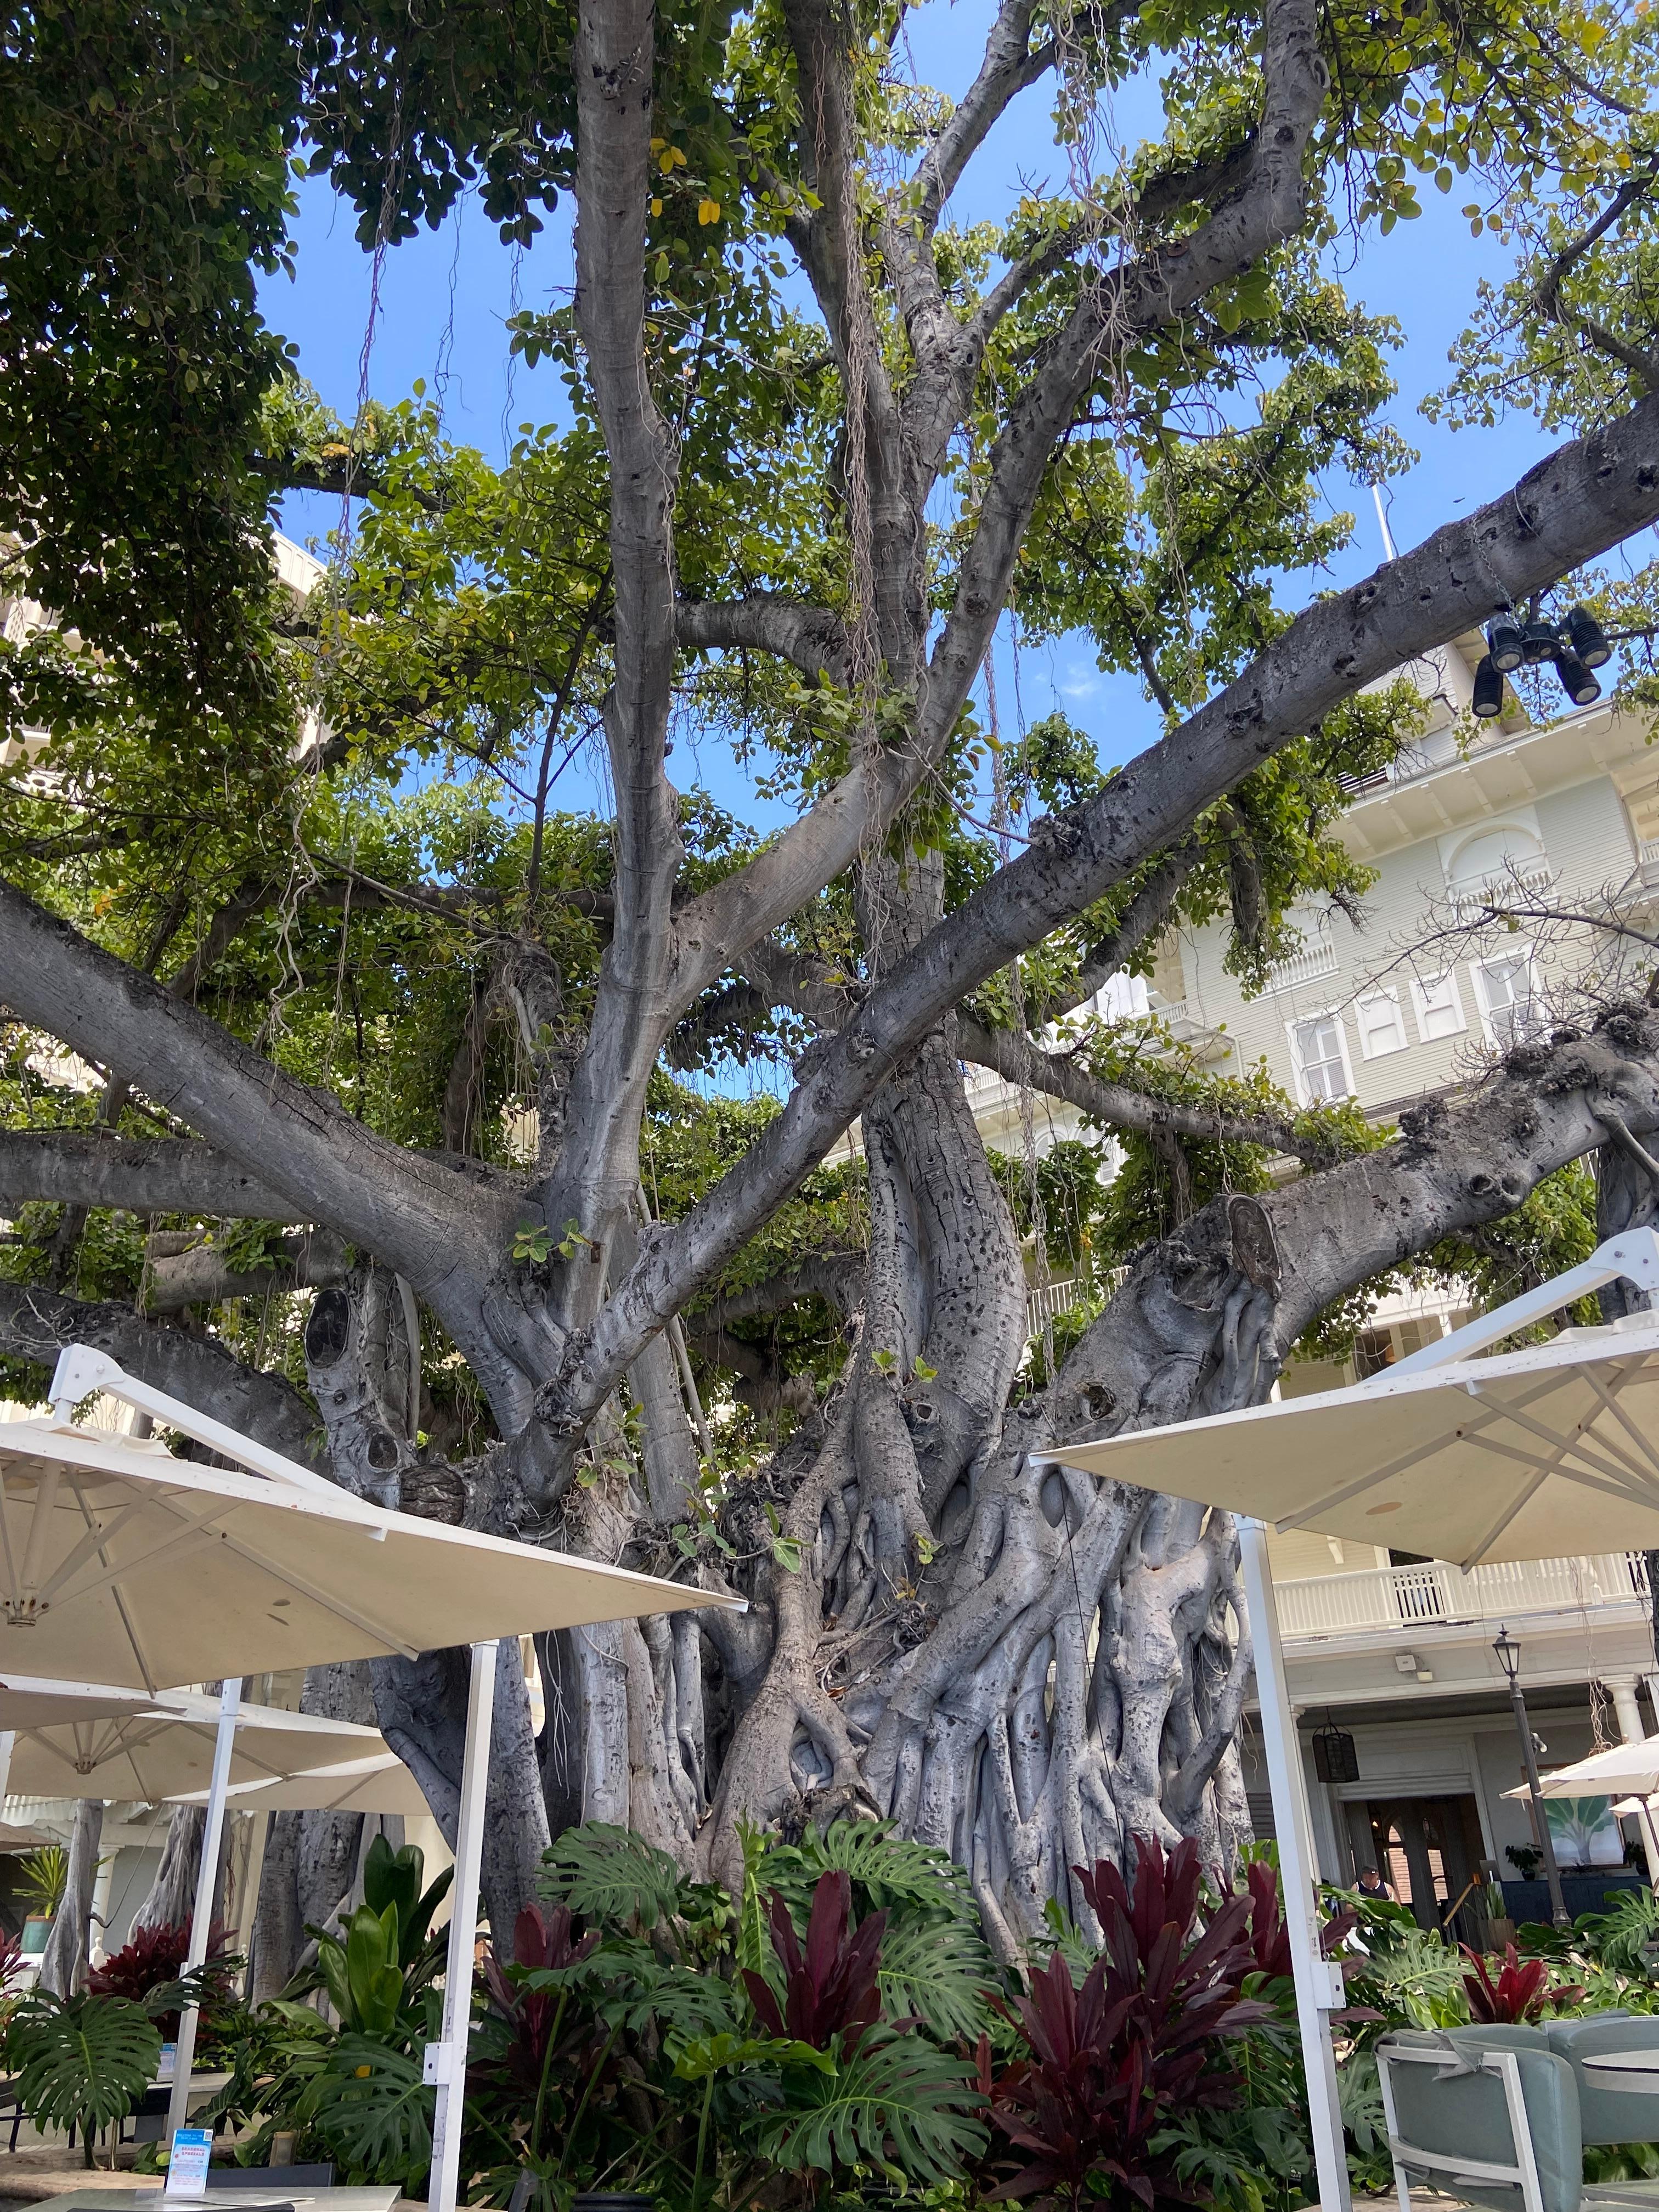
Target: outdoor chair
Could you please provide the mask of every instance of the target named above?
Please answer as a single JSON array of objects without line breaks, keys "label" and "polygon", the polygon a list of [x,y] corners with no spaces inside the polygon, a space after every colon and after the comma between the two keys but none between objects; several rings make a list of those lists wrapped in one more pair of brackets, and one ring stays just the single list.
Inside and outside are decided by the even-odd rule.
[{"label": "outdoor chair", "polygon": [[1583,2059],[1614,2051],[1659,2050],[1659,2018],[1608,2013],[1540,2026],[1472,2026],[1437,2033],[1401,2033],[1384,2039],[1376,2050],[1379,2075],[1401,2212],[1411,2212],[1411,2183],[1497,2212],[1581,2212],[1581,2207],[1630,2205],[1659,2212],[1659,2180],[1587,2185],[1583,2180],[1583,2147],[1659,2140],[1659,2074],[1651,2090],[1608,2089],[1583,2070]]}]

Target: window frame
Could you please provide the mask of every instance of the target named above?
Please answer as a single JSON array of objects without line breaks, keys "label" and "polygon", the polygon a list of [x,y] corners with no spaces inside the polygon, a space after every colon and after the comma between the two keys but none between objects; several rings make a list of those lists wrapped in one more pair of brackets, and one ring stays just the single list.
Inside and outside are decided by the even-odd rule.
[{"label": "window frame", "polygon": [[[1541,1034],[1548,1019],[1540,1004],[1540,987],[1534,947],[1527,943],[1515,950],[1472,960],[1470,963],[1485,1042],[1493,1050],[1506,1051]],[[1501,1038],[1494,1026],[1492,1008],[1487,986],[1488,968],[1516,963],[1523,963],[1528,982],[1527,1003],[1537,1014],[1536,1024],[1522,1035]],[[1502,1011],[1509,1012],[1515,1003],[1512,1000]]]},{"label": "window frame", "polygon": [[[1340,1064],[1346,1087],[1342,1097],[1358,1097],[1341,1006],[1331,1005],[1320,1009],[1304,1012],[1285,1020],[1285,1025],[1297,1097],[1303,1108],[1340,1104],[1343,1098],[1310,1096],[1306,1085],[1306,1067],[1300,1048],[1297,1033],[1303,1027],[1328,1020],[1334,1025]],[[1316,1064],[1323,1066],[1331,1064],[1323,1059]]]},{"label": "window frame", "polygon": [[[1357,1032],[1362,1060],[1367,1062],[1382,1059],[1409,1048],[1411,1043],[1403,1008],[1397,990],[1387,988],[1378,988],[1356,995],[1352,1002]],[[1396,1041],[1374,1050],[1370,1047],[1362,1012],[1363,1007],[1381,1002],[1392,1008]]]},{"label": "window frame", "polygon": [[1451,1009],[1455,1017],[1455,1026],[1441,1032],[1430,1031],[1425,1017],[1426,987],[1423,978],[1413,975],[1411,982],[1413,1006],[1419,1042],[1424,1044],[1443,1043],[1468,1032],[1468,1024],[1457,975],[1457,965],[1455,962],[1429,980],[1434,986],[1445,985],[1449,991]]}]

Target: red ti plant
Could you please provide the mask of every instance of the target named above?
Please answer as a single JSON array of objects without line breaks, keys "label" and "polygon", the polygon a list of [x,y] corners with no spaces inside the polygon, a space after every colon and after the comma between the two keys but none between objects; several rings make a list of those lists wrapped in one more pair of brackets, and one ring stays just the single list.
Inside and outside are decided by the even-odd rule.
[{"label": "red ti plant", "polygon": [[1154,2149],[1153,2142],[1184,2112],[1233,2101],[1237,2076],[1216,2063],[1216,2042],[1272,2016],[1271,2007],[1239,1995],[1244,1978],[1258,1969],[1249,1931],[1250,1898],[1232,1896],[1199,1929],[1201,1872],[1197,1846],[1186,1838],[1167,1856],[1155,1838],[1133,1838],[1136,1872],[1133,1891],[1109,1862],[1074,1870],[1102,1927],[1105,1946],[1079,1990],[1061,1952],[1030,1976],[1030,1989],[1009,2014],[1021,2033],[1027,2052],[988,2083],[994,2122],[1026,2160],[994,2194],[998,2198],[1035,2198],[1070,2208],[1102,2203],[1145,2212],[1189,2201],[1175,2179],[1171,2154]]},{"label": "red ti plant", "polygon": [[1538,1960],[1521,1960],[1515,1942],[1509,1942],[1499,1974],[1495,1983],[1482,1955],[1462,1945],[1463,1956],[1474,1971],[1462,1976],[1473,2021],[1481,2024],[1536,2024],[1547,2007],[1558,2008],[1575,2002],[1585,1994],[1583,1985],[1548,1986],[1547,1962]]},{"label": "red ti plant", "polygon": [[828,2051],[837,2036],[842,2057],[850,2057],[866,2033],[881,2016],[881,1998],[878,1978],[880,1946],[888,1919],[886,1910],[872,1911],[849,1936],[852,1887],[845,1870],[823,1872],[815,1887],[804,1950],[781,1894],[774,1889],[768,1902],[772,1943],[787,1977],[782,2007],[769,1983],[755,1970],[743,1969],[743,1978],[756,2014],[769,2033]]},{"label": "red ti plant", "polygon": [[[188,1924],[157,1923],[134,1929],[125,1947],[88,1972],[87,1985],[90,1995],[125,1996],[149,2010],[152,1996],[180,1983],[189,1948]],[[241,1962],[229,1956],[229,1930],[216,1923],[210,1932],[204,1964],[192,1978],[192,1992],[205,2000],[203,2011],[210,2014],[228,1996],[230,1980]],[[164,2040],[176,2040],[181,2020],[179,2009],[150,2014]]]},{"label": "red ti plant", "polygon": [[600,1939],[596,1930],[573,1941],[571,1911],[562,1903],[546,1910],[532,1902],[519,1912],[514,1928],[514,1965],[523,1972],[511,1976],[498,1960],[493,1947],[485,1953],[481,1972],[490,1998],[511,2031],[511,2039],[498,2063],[501,2074],[533,2094],[539,2091],[562,2004],[563,1992],[551,1986],[527,1987],[523,1976],[579,1964],[592,1952]]}]

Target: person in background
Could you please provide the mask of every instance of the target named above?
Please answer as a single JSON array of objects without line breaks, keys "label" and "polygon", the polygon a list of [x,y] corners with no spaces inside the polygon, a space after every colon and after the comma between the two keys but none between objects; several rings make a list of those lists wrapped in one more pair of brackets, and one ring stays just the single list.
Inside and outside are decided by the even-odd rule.
[{"label": "person in background", "polygon": [[1357,1888],[1361,1895],[1372,1899],[1392,1900],[1395,1894],[1389,1882],[1382,1878],[1377,1868],[1372,1864],[1361,1869]]}]

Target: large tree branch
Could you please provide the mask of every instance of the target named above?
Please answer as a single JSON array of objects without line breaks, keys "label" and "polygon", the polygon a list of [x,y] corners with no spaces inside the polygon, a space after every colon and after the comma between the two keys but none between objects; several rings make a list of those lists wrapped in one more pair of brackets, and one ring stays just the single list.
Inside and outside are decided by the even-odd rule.
[{"label": "large tree branch", "polygon": [[[1020,544],[1053,451],[1071,427],[1080,398],[1114,357],[1299,229],[1305,216],[1304,154],[1324,98],[1326,75],[1317,48],[1314,0],[1270,0],[1263,64],[1264,106],[1246,183],[1189,240],[1178,240],[1093,283],[1012,410],[991,456],[990,477],[959,574],[953,606],[932,657],[915,740],[854,769],[753,861],[694,902],[682,918],[676,979],[680,1006],[688,1006],[755,940],[772,932],[848,867],[921,785],[949,740],[1005,603]],[[931,427],[908,431],[925,445],[957,403],[938,375],[919,380],[913,404]]]},{"label": "large tree branch", "polygon": [[[603,712],[615,797],[614,928],[603,958],[587,1042],[571,1079],[564,1141],[546,1194],[551,1218],[575,1219],[599,1246],[627,1218],[638,1183],[638,1133],[646,1085],[671,1019],[672,897],[682,850],[675,794],[665,772],[677,631],[672,519],[676,465],[672,441],[652,397],[645,345],[646,232],[653,109],[654,15],[649,0],[579,0],[574,58],[578,131],[575,315],[608,454],[616,672]],[[563,1322],[580,1328],[600,1294],[601,1270],[566,1268],[559,1278]]]},{"label": "large tree branch", "polygon": [[549,1388],[546,1408],[557,1426],[580,1429],[650,1335],[714,1273],[829,1148],[909,1050],[976,986],[1100,897],[1155,853],[1178,842],[1208,805],[1358,689],[1551,584],[1659,517],[1659,401],[1646,401],[1607,429],[1561,447],[1499,498],[1351,588],[1317,602],[1270,644],[1243,676],[1119,774],[1091,801],[1056,822],[933,932],[858,1011],[838,1037],[818,1047],[785,1109],[729,1174],[683,1221],[657,1238],[608,1304],[583,1352]]},{"label": "large tree branch", "polygon": [[1189,1137],[1200,1141],[1257,1145],[1308,1161],[1324,1163],[1333,1157],[1330,1144],[1300,1133],[1290,1121],[1277,1116],[1229,1115],[1218,1109],[1194,1107],[1098,1079],[1072,1055],[1044,1052],[1012,1031],[991,1030],[960,1012],[957,1018],[958,1051],[965,1060],[990,1068],[1012,1084],[1036,1090],[1068,1103],[1101,1126],[1144,1133]]},{"label": "large tree branch", "polygon": [[735,601],[704,603],[680,601],[677,609],[677,634],[682,648],[757,649],[787,659],[808,677],[823,678],[844,687],[849,677],[848,646],[843,623],[831,611],[768,592],[756,592]]},{"label": "large tree branch", "polygon": [[441,1314],[464,1277],[471,1287],[495,1272],[523,1209],[488,1174],[409,1152],[364,1127],[325,1091],[297,1082],[190,1005],[88,941],[9,885],[0,884],[0,991],[12,1011],[99,1064],[119,1068],[126,1081],[246,1169],[276,1205],[260,1206],[262,1215],[324,1223],[406,1276]]},{"label": "large tree branch", "polygon": [[[1546,1176],[1604,1144],[1620,1125],[1633,1138],[1659,1132],[1659,1013],[1634,1004],[1606,1010],[1587,1038],[1566,1031],[1560,1043],[1522,1045],[1508,1054],[1502,1067],[1454,1105],[1434,1099],[1403,1116],[1396,1141],[1248,1201],[1264,1225],[1253,1236],[1255,1282],[1273,1298],[1266,1362],[1243,1401],[1263,1398],[1290,1347],[1326,1307],[1452,1235],[1477,1239],[1485,1227],[1513,1212]],[[1172,1363],[1161,1353],[1149,1365],[1145,1330],[1136,1321],[1169,1304],[1170,1279],[1215,1285],[1237,1264],[1230,1201],[1222,1199],[1199,1211],[1172,1239],[1148,1249],[1062,1370],[1054,1413],[1055,1441],[1102,1431],[1103,1407],[1117,1427],[1148,1426],[1193,1409],[1193,1376],[1164,1372]]]},{"label": "large tree branch", "polygon": [[958,577],[955,601],[933,657],[921,750],[929,754],[952,725],[984,657],[1050,456],[1074,419],[1081,398],[1115,359],[1193,305],[1217,283],[1231,278],[1300,230],[1307,215],[1305,159],[1329,81],[1319,52],[1315,0],[1269,0],[1264,27],[1262,117],[1243,183],[1190,239],[1174,241],[1085,286],[1083,298],[1007,418],[991,455],[988,482]]},{"label": "large tree branch", "polygon": [[345,1248],[333,1236],[306,1231],[286,1237],[269,1254],[266,1264],[255,1267],[234,1266],[219,1247],[198,1242],[183,1243],[181,1249],[156,1249],[169,1241],[152,1239],[143,1302],[146,1312],[160,1314],[179,1311],[195,1304],[217,1304],[232,1298],[265,1297],[298,1290],[337,1287],[348,1279],[349,1263]]},{"label": "large tree branch", "polygon": [[65,1345],[79,1342],[107,1352],[131,1373],[295,1460],[329,1474],[326,1449],[316,1412],[285,1379],[244,1366],[215,1340],[145,1319],[123,1304],[81,1302],[37,1286],[0,1284],[0,1352],[50,1369]]},{"label": "large tree branch", "polygon": [[282,1219],[296,1218],[293,1201],[210,1146],[185,1139],[140,1140],[118,1137],[112,1131],[0,1131],[0,1206],[13,1209],[34,1200],[91,1207],[121,1208],[135,1213],[180,1213],[216,1218]]},{"label": "large tree branch", "polygon": [[[1036,0],[1004,0],[989,34],[976,76],[920,165],[915,181],[918,195],[916,219],[924,234],[931,235],[951,193],[972,157],[1012,100],[1054,65],[1058,42],[1049,37],[1033,51],[1030,34],[1037,13]],[[1133,4],[1119,4],[1101,12],[1115,22],[1134,12]]]}]

